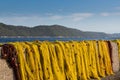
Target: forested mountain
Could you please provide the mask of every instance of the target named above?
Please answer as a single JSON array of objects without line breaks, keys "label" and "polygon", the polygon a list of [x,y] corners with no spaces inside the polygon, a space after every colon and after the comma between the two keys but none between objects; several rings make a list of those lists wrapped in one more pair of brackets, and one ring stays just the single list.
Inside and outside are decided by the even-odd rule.
[{"label": "forested mountain", "polygon": [[101,38],[108,37],[109,35],[105,33],[101,32],[93,32],[83,31],[79,30],[66,27],[59,25],[42,25],[33,27],[21,26],[8,25],[3,23],[0,23],[0,36],[33,36],[33,37],[37,36],[44,37],[42,36],[57,37],[59,36],[64,37],[73,37],[88,38]]}]

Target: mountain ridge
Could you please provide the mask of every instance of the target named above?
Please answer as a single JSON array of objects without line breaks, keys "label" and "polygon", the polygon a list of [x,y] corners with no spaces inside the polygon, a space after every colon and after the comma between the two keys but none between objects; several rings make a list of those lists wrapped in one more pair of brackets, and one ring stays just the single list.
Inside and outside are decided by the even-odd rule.
[{"label": "mountain ridge", "polygon": [[38,36],[42,37],[43,36],[58,37],[58,36],[67,37],[72,37],[87,38],[103,38],[108,37],[110,36],[106,33],[102,32],[100,32],[84,31],[72,28],[70,28],[60,25],[40,25],[32,27],[23,26],[19,26],[9,25],[2,23],[0,23],[0,36],[34,36],[32,37]]}]

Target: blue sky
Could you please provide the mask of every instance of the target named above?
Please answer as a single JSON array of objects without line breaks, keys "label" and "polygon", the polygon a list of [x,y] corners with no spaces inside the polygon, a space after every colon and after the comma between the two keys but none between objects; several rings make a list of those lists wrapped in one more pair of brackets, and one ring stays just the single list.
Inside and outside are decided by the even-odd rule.
[{"label": "blue sky", "polygon": [[1,0],[0,3],[0,22],[7,23],[5,24],[22,25],[31,27],[39,25],[52,25],[57,24],[72,28],[74,28],[85,31],[96,31],[110,33],[120,33],[120,0]]}]

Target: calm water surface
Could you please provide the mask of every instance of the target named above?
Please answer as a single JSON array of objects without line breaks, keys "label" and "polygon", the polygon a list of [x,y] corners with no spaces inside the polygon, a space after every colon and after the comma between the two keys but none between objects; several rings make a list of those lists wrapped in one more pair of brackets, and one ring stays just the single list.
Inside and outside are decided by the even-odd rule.
[{"label": "calm water surface", "polygon": [[[54,37],[49,37],[49,38],[0,38],[0,42],[15,42],[15,41],[35,41],[35,40],[40,40],[40,41],[56,41],[56,40],[60,40],[60,41],[71,41],[71,40],[81,41],[81,40],[102,40],[98,38],[54,38]],[[114,38],[102,38],[103,40],[110,40]],[[114,39],[115,39],[115,38]]]}]

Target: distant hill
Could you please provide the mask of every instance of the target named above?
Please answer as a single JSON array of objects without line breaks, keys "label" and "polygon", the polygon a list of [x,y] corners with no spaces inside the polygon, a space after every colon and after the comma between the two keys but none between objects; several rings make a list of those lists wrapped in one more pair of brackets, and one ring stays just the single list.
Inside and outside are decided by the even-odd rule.
[{"label": "distant hill", "polygon": [[112,33],[114,34],[109,34],[110,37],[114,39],[115,38],[116,39],[120,39],[120,33]]},{"label": "distant hill", "polygon": [[39,36],[45,36],[56,37],[60,36],[65,37],[73,37],[88,38],[104,38],[109,36],[108,34],[101,32],[91,32],[85,31],[87,32],[79,30],[66,27],[59,25],[49,25],[51,26],[47,25],[43,25],[32,27],[21,26],[7,25],[3,23],[0,23],[0,36],[34,36],[32,37]]}]

